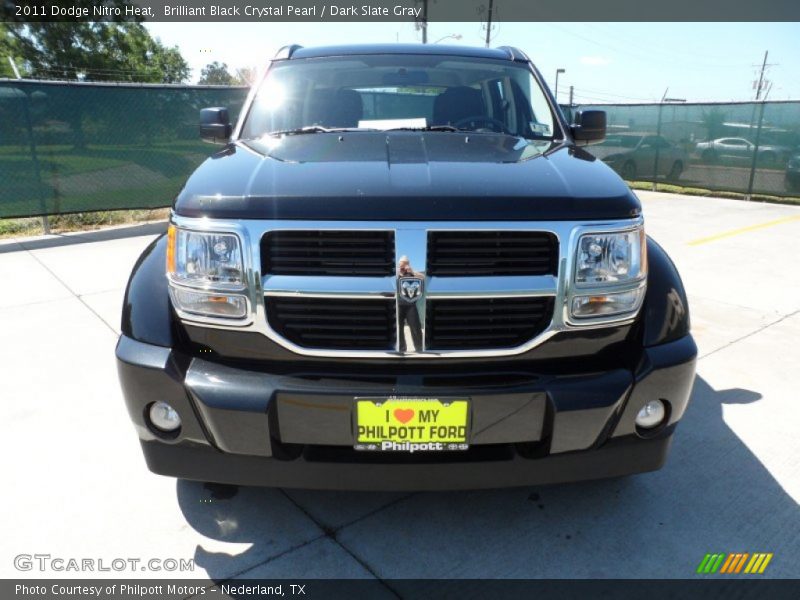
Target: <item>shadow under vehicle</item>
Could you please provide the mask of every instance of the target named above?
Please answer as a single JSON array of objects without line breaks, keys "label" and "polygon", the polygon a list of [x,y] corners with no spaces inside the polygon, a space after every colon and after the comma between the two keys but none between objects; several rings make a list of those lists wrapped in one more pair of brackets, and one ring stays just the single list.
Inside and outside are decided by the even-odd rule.
[{"label": "shadow under vehicle", "polygon": [[[662,136],[643,133],[626,132],[608,134],[603,143],[592,148],[591,153],[609,165],[626,180],[641,178],[663,177],[671,181],[678,181],[689,160],[685,151]],[[658,165],[656,170],[656,160]]]},{"label": "shadow under vehicle", "polygon": [[222,106],[201,110],[200,137],[224,145],[192,174],[174,202],[168,233],[151,244],[136,263],[127,287],[116,357],[125,400],[149,468],[155,473],[208,482],[307,488],[410,490],[488,488],[619,476],[660,469],[687,404],[694,379],[697,349],[690,332],[688,304],[681,279],[666,252],[646,235],[640,200],[614,171],[583,148],[605,138],[606,113],[584,109],[568,125],[532,61],[520,50],[394,44],[282,49],[253,90],[235,126]]},{"label": "shadow under vehicle", "polygon": [[[366,574],[348,566],[343,550],[336,554],[320,552],[329,544],[341,544],[382,579],[389,579],[398,596],[419,597],[419,582],[408,578],[437,578],[445,567],[449,578],[469,578],[471,587],[478,578],[609,578],[628,577],[661,579],[710,577],[695,572],[708,547],[744,549],[763,548],[776,554],[763,578],[796,578],[796,554],[800,541],[792,534],[800,520],[800,506],[780,479],[730,423],[730,413],[746,405],[765,401],[758,389],[717,387],[698,375],[678,442],[665,469],[647,476],[501,490],[403,494],[299,490],[285,491],[253,487],[227,488],[185,481],[175,483],[176,500],[189,526],[207,539],[195,548],[194,561],[215,582],[231,578],[356,577]],[[319,526],[319,535],[302,548],[287,553],[279,542],[292,520],[285,516],[288,502],[299,508]],[[479,538],[487,552],[467,552],[452,540]],[[758,505],[763,518],[742,523],[741,514]],[[409,524],[417,521],[424,512],[426,526],[409,536]],[[420,560],[420,548],[437,557],[436,561]],[[230,543],[230,549],[219,550],[219,542]],[[391,552],[385,550],[387,538],[393,540]]]}]

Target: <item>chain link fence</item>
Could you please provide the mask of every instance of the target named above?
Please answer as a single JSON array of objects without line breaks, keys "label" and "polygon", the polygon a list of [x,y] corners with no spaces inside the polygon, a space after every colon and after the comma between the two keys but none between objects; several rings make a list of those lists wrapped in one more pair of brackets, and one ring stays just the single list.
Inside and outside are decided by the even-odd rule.
[{"label": "chain link fence", "polygon": [[[137,85],[0,80],[0,218],[63,214],[106,210],[168,207],[188,175],[214,150],[198,138],[198,112],[205,106],[228,106],[232,119],[238,115],[248,90],[240,87]],[[608,115],[608,137],[604,143],[588,149],[630,181],[651,181],[655,187],[665,183],[747,195],[800,196],[800,102],[763,102],[753,103],[584,105],[565,109],[567,113],[590,108],[605,110]]]},{"label": "chain link fence", "polygon": [[715,191],[740,193],[746,196],[761,195],[784,197],[800,197],[800,101],[772,101],[741,103],[686,103],[599,105],[584,105],[572,107],[572,112],[584,109],[606,110],[608,129],[605,143],[587,148],[590,152],[608,164],[627,180],[653,182],[655,190],[663,183]]},{"label": "chain link fence", "polygon": [[0,217],[22,217],[106,210],[168,207],[187,177],[215,148],[200,141],[198,131],[199,109],[209,106],[228,106],[233,119],[239,113],[248,89],[236,87],[69,83],[0,79]]}]

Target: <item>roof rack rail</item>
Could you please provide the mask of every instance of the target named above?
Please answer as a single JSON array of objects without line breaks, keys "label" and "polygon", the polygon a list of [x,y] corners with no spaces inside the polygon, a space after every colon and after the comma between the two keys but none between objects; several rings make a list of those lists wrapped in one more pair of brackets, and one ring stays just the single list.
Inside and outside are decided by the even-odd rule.
[{"label": "roof rack rail", "polygon": [[523,52],[517,48],[510,46],[501,46],[496,49],[504,51],[509,55],[509,59],[515,61],[529,61],[528,56]]},{"label": "roof rack rail", "polygon": [[304,48],[302,47],[304,46],[296,44],[291,45],[287,45],[280,48],[276,53],[273,59],[276,60],[286,59],[290,59],[296,50]]}]

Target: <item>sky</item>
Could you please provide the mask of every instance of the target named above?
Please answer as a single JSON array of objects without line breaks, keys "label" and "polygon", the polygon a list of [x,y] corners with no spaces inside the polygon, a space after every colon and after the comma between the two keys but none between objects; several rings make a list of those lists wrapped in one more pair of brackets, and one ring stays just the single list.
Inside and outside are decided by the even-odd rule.
[{"label": "sky", "polygon": [[[800,99],[800,23],[500,23],[493,27],[491,46],[514,45],[527,53],[543,74],[550,87],[554,89],[556,69],[562,68],[567,71],[559,76],[558,95],[560,102],[568,102],[569,86],[574,86],[574,102],[656,102],[664,96],[692,101],[752,100],[755,95],[754,84],[764,58],[765,51],[769,51],[766,79],[771,86],[769,100]],[[192,81],[196,82],[204,65],[214,61],[227,63],[231,70],[246,67],[262,68],[281,46],[295,43],[306,46],[352,43],[420,42],[421,38],[413,23],[150,23],[145,26],[167,46],[178,46],[193,70]],[[486,33],[482,23],[436,23],[429,23],[429,43],[451,35],[441,43],[483,47]]]}]

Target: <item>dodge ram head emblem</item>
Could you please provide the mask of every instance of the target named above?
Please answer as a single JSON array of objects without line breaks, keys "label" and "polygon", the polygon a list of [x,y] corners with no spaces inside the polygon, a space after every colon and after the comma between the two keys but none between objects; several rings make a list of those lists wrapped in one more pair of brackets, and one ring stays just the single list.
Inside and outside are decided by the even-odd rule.
[{"label": "dodge ram head emblem", "polygon": [[422,279],[414,277],[415,278],[403,278],[399,279],[399,293],[402,299],[408,302],[415,302],[422,296]]}]

